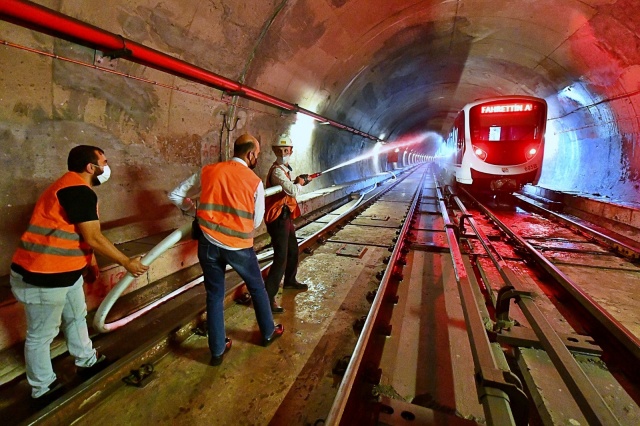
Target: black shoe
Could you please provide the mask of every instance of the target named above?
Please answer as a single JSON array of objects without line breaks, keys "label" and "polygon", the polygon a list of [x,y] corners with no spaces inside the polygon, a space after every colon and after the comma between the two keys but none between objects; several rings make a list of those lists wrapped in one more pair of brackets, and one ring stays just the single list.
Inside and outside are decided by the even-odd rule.
[{"label": "black shoe", "polygon": [[243,293],[241,296],[236,299],[235,300],[236,303],[243,305],[250,305],[252,299],[250,294],[248,293]]},{"label": "black shoe", "polygon": [[297,290],[306,291],[308,290],[308,285],[296,281],[296,282],[289,284],[284,284],[283,287],[285,289],[293,289]]},{"label": "black shoe", "polygon": [[271,301],[270,304],[272,313],[274,314],[277,313],[281,313],[285,311],[283,307],[277,304],[277,302],[273,301]]},{"label": "black shoe", "polygon": [[265,338],[263,337],[262,345],[265,347],[269,346],[272,342],[282,335],[284,331],[284,326],[281,324],[277,324],[274,331],[269,338]]},{"label": "black shoe", "polygon": [[228,338],[225,338],[225,348],[223,353],[219,356],[212,356],[210,361],[209,364],[211,366],[218,366],[222,363],[224,356],[230,349],[232,345],[232,340]]},{"label": "black shoe", "polygon": [[110,363],[107,358],[105,354],[96,353],[96,362],[92,366],[86,367],[77,367],[77,374],[83,378],[88,378],[93,376],[107,367]]},{"label": "black shoe", "polygon": [[36,398],[32,398],[32,403],[35,409],[40,409],[47,405],[51,403],[58,398],[64,393],[64,387],[62,383],[56,378],[49,386],[48,391]]}]

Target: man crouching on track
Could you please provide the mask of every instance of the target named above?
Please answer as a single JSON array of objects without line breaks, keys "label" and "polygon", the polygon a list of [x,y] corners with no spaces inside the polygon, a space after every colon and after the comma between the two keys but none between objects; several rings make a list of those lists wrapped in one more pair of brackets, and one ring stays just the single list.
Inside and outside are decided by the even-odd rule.
[{"label": "man crouching on track", "polygon": [[237,138],[234,144],[234,156],[231,160],[207,165],[183,182],[169,194],[169,199],[184,211],[193,210],[194,204],[186,195],[196,189],[201,189],[200,204],[197,209],[198,256],[203,271],[207,300],[208,343],[212,357],[209,365],[215,366],[220,365],[226,352],[231,348],[232,340],[226,337],[223,307],[225,292],[225,269],[227,264],[231,265],[244,281],[251,295],[256,317],[262,336],[262,346],[267,346],[284,332],[284,327],[280,324],[274,326],[271,309],[256,254],[253,248],[253,232],[263,221],[265,196],[262,181],[252,170],[257,166],[257,160],[261,147],[255,137],[245,134]]}]

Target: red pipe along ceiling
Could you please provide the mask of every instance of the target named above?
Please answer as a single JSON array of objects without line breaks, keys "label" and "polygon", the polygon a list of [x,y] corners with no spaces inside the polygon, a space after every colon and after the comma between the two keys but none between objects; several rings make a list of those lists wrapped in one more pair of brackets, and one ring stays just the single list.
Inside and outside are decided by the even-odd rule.
[{"label": "red pipe along ceiling", "polygon": [[320,122],[373,140],[380,141],[377,137],[324,117],[298,106],[198,67],[155,50],[60,13],[28,1],[8,0],[0,0],[0,19],[107,53],[118,51],[125,52],[120,56],[128,60],[227,92],[231,94],[278,108],[286,111],[302,113]]}]

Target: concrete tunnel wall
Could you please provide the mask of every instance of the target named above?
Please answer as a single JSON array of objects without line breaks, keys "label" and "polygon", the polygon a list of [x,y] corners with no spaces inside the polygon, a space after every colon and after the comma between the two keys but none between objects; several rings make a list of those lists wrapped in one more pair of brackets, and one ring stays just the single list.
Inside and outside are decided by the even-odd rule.
[{"label": "concrete tunnel wall", "polygon": [[[222,131],[224,114],[230,115],[229,104],[222,102],[219,91],[122,60],[118,61],[117,69],[126,74],[143,75],[146,79],[206,96],[210,99],[99,71],[11,47],[1,47],[0,139],[3,147],[0,191],[4,201],[0,207],[1,245],[5,248],[0,263],[0,275],[8,275],[11,256],[27,224],[35,202],[42,191],[65,171],[67,152],[77,144],[91,144],[104,149],[112,169],[112,177],[106,185],[95,188],[100,200],[100,217],[104,233],[114,242],[122,242],[178,227],[186,220],[165,196],[171,189],[202,165],[230,158],[232,141],[241,133],[250,132],[262,140],[262,151],[256,173],[264,179],[275,157],[269,147],[283,131],[290,133],[296,144],[291,162],[295,173],[313,173],[350,158],[373,143],[350,145],[352,135],[330,128],[313,129],[313,123],[305,120],[297,127],[295,115],[285,116],[273,108],[241,100],[233,113],[239,121],[227,118],[234,130],[228,134]],[[123,6],[106,8],[100,12],[80,9],[73,1],[53,9],[126,36],[159,50],[175,54],[204,68],[241,81],[247,58],[238,52],[250,52],[265,17],[270,13],[270,5],[241,8],[232,12],[210,9],[206,17],[220,23],[213,31],[199,38],[186,33],[190,19],[206,18],[194,3],[184,8],[176,3],[172,10],[140,5],[132,17]],[[0,35],[2,39],[90,64],[94,61],[94,50],[0,21]],[[343,168],[331,176],[324,176],[306,188],[306,192],[336,183],[353,180],[377,171],[366,163]],[[327,152],[322,140],[338,145]],[[56,6],[50,2],[40,2],[45,6]]]},{"label": "concrete tunnel wall", "polygon": [[[638,110],[640,103],[639,17],[633,0],[543,1],[518,4],[508,1],[433,2],[401,0],[371,4],[371,0],[288,0],[277,2],[123,1],[90,4],[79,0],[41,0],[36,3],[117,34],[387,140],[414,138],[422,142],[420,150],[429,155],[437,150],[437,140],[424,134],[446,134],[457,111],[472,99],[503,94],[528,94],[546,98],[550,106],[546,157],[540,184],[551,189],[592,193],[624,201],[637,201],[640,163]],[[297,132],[294,117],[257,103],[237,99],[239,108],[229,109],[230,99],[216,90],[119,58],[116,71],[169,86],[168,88],[54,59],[4,45],[0,49],[0,144],[0,208],[1,244],[0,275],[7,274],[12,253],[40,192],[65,170],[66,155],[71,147],[84,142],[104,148],[114,175],[98,192],[103,230],[115,242],[127,241],[179,226],[184,220],[166,198],[166,192],[203,164],[228,158],[227,134],[221,134],[224,113],[239,117],[237,127],[229,136],[231,141],[242,132],[252,132],[264,142],[257,172],[263,178],[275,156],[265,147],[283,131]],[[296,147],[292,160],[296,172],[318,172],[373,148],[375,142],[317,123],[308,142]],[[0,20],[0,39],[90,64],[94,61],[94,50]],[[388,168],[384,160],[361,162],[321,177],[308,190],[355,179]]]}]

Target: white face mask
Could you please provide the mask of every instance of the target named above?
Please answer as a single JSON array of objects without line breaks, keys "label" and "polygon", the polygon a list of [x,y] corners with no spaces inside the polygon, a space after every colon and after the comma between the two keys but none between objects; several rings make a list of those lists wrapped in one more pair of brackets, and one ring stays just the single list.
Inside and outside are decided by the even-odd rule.
[{"label": "white face mask", "polygon": [[290,156],[285,156],[283,157],[277,157],[277,162],[280,164],[288,164],[290,159]]},{"label": "white face mask", "polygon": [[103,172],[102,174],[97,176],[97,178],[100,183],[101,184],[105,183],[110,177],[111,173],[109,165],[105,165],[103,168]]}]

